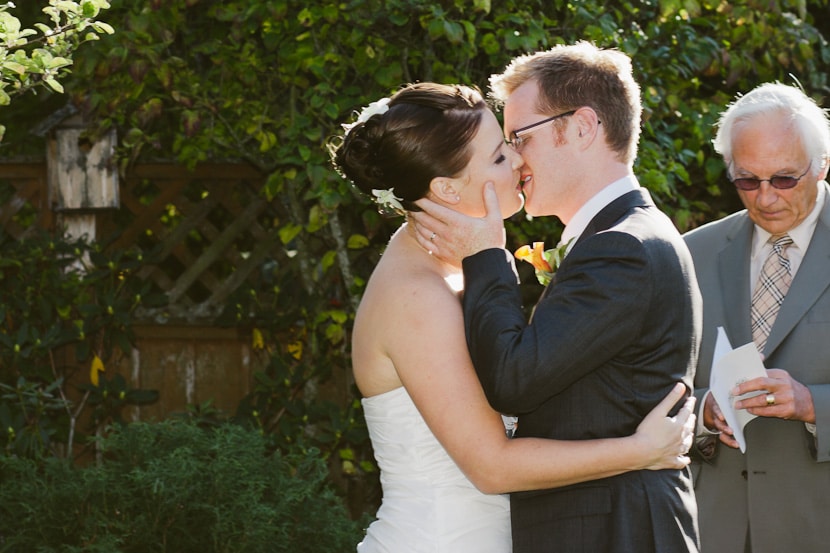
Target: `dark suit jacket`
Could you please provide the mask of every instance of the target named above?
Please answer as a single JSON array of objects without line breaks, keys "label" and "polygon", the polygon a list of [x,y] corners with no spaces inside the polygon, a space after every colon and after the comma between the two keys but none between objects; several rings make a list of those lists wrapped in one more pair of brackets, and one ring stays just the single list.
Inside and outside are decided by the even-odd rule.
[{"label": "dark suit jacket", "polygon": [[[809,246],[772,329],[764,351],[766,367],[783,369],[809,388],[815,406],[818,437],[817,444],[801,422],[758,417],[745,427],[746,454],[718,443],[716,456],[707,462],[695,462],[692,467],[699,508],[703,552],[744,551],[747,523],[750,527],[753,553],[808,552],[826,551],[830,543],[830,367],[830,198],[825,203]],[[749,264],[754,227],[745,210],[687,233],[685,238],[693,256],[704,301],[704,332],[695,384],[700,398],[708,389],[717,326],[724,326],[733,348],[751,342]]]},{"label": "dark suit jacket", "polygon": [[[690,255],[671,221],[655,207],[647,191],[640,189],[618,198],[596,216],[569,253],[537,305],[529,324],[523,315],[514,266],[503,250],[487,250],[464,260],[465,289],[464,312],[470,352],[488,398],[496,410],[519,415],[518,435],[574,440],[631,435],[644,417],[680,379],[692,386],[701,328],[701,302]],[[696,552],[698,543],[695,501],[688,470],[649,471],[645,470],[558,489],[516,493],[511,495],[514,553],[545,551]]]}]

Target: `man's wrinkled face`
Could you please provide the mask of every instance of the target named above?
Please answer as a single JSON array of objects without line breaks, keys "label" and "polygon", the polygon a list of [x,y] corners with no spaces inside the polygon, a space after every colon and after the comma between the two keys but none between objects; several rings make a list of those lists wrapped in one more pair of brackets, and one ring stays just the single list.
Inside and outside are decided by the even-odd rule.
[{"label": "man's wrinkled face", "polygon": [[[735,124],[732,135],[732,158],[729,167],[731,179],[744,178],[762,179],[760,186],[755,190],[738,190],[739,195],[752,221],[772,235],[784,234],[799,225],[811,212],[816,202],[818,181],[826,175],[826,168],[813,167],[809,156],[791,119],[784,114],[763,114]],[[801,177],[792,189],[774,188],[768,179],[776,176]]]}]

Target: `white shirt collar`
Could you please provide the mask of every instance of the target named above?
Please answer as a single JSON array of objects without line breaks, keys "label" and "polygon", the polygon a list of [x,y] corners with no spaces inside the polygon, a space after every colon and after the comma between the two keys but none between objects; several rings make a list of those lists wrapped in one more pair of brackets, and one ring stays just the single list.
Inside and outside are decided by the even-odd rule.
[{"label": "white shirt collar", "polygon": [[[616,199],[629,192],[639,189],[639,184],[634,175],[627,175],[603,188],[580,208],[566,226],[562,234],[560,243],[567,243],[573,239],[579,237],[584,231],[592,219],[604,208]],[[568,248],[568,252],[574,244],[575,239]]]}]

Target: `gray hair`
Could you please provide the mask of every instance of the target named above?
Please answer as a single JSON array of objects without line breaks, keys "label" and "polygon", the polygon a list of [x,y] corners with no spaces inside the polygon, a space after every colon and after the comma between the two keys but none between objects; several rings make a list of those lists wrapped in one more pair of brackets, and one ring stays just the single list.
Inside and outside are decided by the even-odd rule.
[{"label": "gray hair", "polygon": [[827,110],[823,109],[799,88],[775,82],[760,85],[748,93],[739,97],[721,114],[715,139],[713,141],[714,148],[728,164],[732,162],[732,132],[735,124],[759,116],[779,112],[788,113],[795,125],[803,145],[813,164],[811,169],[816,172],[824,168],[830,159],[830,121]]}]

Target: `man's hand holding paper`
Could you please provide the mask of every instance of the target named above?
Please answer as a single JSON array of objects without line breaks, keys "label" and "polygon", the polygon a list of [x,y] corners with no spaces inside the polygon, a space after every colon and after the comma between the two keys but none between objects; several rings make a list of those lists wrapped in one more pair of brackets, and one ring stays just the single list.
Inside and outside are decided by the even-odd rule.
[{"label": "man's hand holding paper", "polygon": [[[746,398],[736,402],[734,406],[736,410],[744,410],[755,416],[774,417],[790,420],[797,420],[811,423],[815,423],[815,412],[811,394],[806,386],[792,378],[787,371],[780,369],[768,369],[765,376],[740,383],[733,391],[733,396],[746,396]],[[759,390],[764,393],[755,395]]]},{"label": "man's hand holding paper", "polygon": [[[767,402],[767,388],[757,388],[758,381],[769,378],[754,343],[750,343],[733,350],[723,328],[718,328],[718,337],[715,348],[712,369],[710,376],[710,391],[717,404],[713,409],[719,407],[724,419],[734,438],[734,445],[728,434],[721,436],[721,441],[733,447],[739,447],[742,452],[746,452],[746,444],[743,430],[746,424],[759,415],[739,405],[750,401],[752,406]],[[716,420],[718,414],[714,412]]]}]

